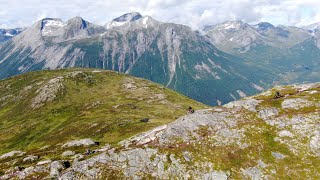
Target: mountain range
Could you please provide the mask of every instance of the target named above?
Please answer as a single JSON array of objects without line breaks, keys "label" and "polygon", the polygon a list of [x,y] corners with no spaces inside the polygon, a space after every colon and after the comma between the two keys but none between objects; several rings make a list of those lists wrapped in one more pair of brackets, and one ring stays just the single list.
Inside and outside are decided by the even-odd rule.
[{"label": "mountain range", "polygon": [[225,103],[249,94],[256,93],[263,89],[264,85],[269,83],[268,75],[243,63],[236,57],[225,53],[217,49],[214,45],[210,43],[210,39],[194,31],[187,26],[160,22],[148,16],[142,16],[138,13],[129,13],[115,19],[105,26],[99,26],[88,22],[79,17],[73,18],[64,23],[61,19],[47,18],[39,21],[11,40],[7,41],[0,49],[0,66],[1,70],[0,77],[3,78],[30,71],[45,69],[52,69],[74,67],[86,67],[107,69],[129,74],[162,84],[206,104],[216,104]]},{"label": "mountain range", "polygon": [[315,82],[320,80],[320,65],[320,48],[319,43],[320,33],[319,24],[314,24],[300,28],[292,26],[275,26],[269,23],[264,22],[254,25],[250,25],[240,21],[230,21],[203,29],[210,38],[212,43],[218,48],[223,51],[242,58],[247,63],[261,68],[273,74],[276,82],[281,83]]},{"label": "mountain range", "polygon": [[15,29],[0,29],[0,43],[10,40],[11,38],[17,35],[23,31],[23,29],[21,28],[17,28]]},{"label": "mountain range", "polygon": [[253,26],[239,21],[231,21],[213,26],[209,26],[201,31],[194,31],[188,26],[158,21],[149,16],[144,16],[136,12],[122,15],[103,26],[92,24],[79,17],[73,18],[65,22],[56,18],[46,18],[37,22],[18,35],[2,44],[0,48],[0,79],[31,71],[46,69],[54,69],[74,67],[85,67],[107,69],[129,74],[159,83],[201,102],[211,105],[223,104],[261,91],[275,84],[315,81],[319,80],[319,49],[317,45],[317,39],[318,31],[315,25],[303,29],[295,27],[275,26],[268,23],[262,23]]}]

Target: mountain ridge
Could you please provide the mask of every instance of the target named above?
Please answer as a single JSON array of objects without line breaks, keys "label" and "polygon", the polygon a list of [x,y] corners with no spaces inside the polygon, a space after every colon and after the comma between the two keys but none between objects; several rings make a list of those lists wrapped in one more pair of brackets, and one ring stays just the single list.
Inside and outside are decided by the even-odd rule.
[{"label": "mountain ridge", "polygon": [[292,26],[284,26],[280,25],[276,27],[270,24],[263,24],[267,27],[259,28],[259,25],[246,25],[251,28],[241,29],[231,29],[219,28],[229,24],[230,22],[216,26],[206,30],[212,42],[217,48],[221,50],[242,58],[249,64],[263,69],[274,75],[275,83],[286,84],[309,82],[316,82],[320,80],[317,76],[320,72],[317,67],[319,66],[318,55],[320,51],[319,47],[319,34],[317,30],[310,32],[309,30]]},{"label": "mountain ridge", "polygon": [[[200,33],[187,26],[171,23],[160,22],[149,16],[143,16],[138,12],[124,14],[110,22],[120,23],[113,26],[107,24],[103,26],[95,25],[84,20],[80,17],[76,17],[65,22],[52,18],[40,20],[31,27],[11,40],[6,42],[0,50],[0,68],[4,71],[0,72],[0,79],[22,73],[35,70],[75,67],[87,67],[107,69],[121,72],[148,79],[162,84],[197,100],[212,105],[229,102],[234,99],[240,98],[245,95],[252,95],[273,84],[279,84],[318,81],[315,74],[319,73],[317,69],[317,48],[320,47],[319,32],[315,31],[312,36],[308,31],[300,28],[281,26],[275,27],[269,24],[260,24],[264,29],[259,28],[240,21],[231,21],[205,29],[207,33]],[[312,58],[305,61],[304,56]],[[225,86],[224,91],[218,89]],[[199,89],[191,88],[196,85]]]},{"label": "mountain ridge", "polygon": [[[157,82],[204,103],[211,104],[225,103],[235,98],[259,92],[272,79],[263,71],[250,68],[236,57],[222,52],[212,45],[207,37],[196,32],[187,26],[170,23],[165,23],[155,20],[148,16],[142,17],[135,20],[106,30],[105,27],[89,25],[82,29],[82,23],[73,22],[69,25],[61,22],[49,22],[58,34],[44,35],[41,29],[41,20],[22,33],[6,43],[5,47],[0,49],[0,66],[3,70],[0,74],[0,78],[35,70],[77,67],[87,67],[107,69],[129,74]],[[218,88],[224,86],[224,91]]]}]

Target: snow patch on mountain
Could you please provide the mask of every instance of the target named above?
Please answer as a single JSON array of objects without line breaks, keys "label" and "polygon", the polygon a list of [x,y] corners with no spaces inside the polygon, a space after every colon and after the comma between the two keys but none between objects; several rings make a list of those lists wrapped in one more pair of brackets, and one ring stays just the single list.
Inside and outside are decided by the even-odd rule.
[{"label": "snow patch on mountain", "polygon": [[14,36],[14,35],[8,32],[7,32],[3,35],[8,36],[12,36],[10,37]]},{"label": "snow patch on mountain", "polygon": [[120,22],[112,21],[114,22],[109,22],[111,23],[107,24],[107,29],[112,29],[110,28],[121,26],[127,23],[128,22]]},{"label": "snow patch on mountain", "polygon": [[106,25],[107,29],[112,29],[110,28],[122,26],[131,22],[138,20],[142,18],[142,15],[141,14],[137,12],[132,12],[134,13],[128,13],[121,16],[112,20],[111,22]]},{"label": "snow patch on mountain", "polygon": [[41,32],[42,30],[42,35],[46,36],[50,36],[55,34],[56,31],[60,28],[65,26],[66,24],[60,19],[47,18],[42,21],[42,27]]},{"label": "snow patch on mountain", "polygon": [[233,24],[226,24],[224,29],[227,29],[225,30],[230,29],[235,29],[237,27]]},{"label": "snow patch on mountain", "polygon": [[222,28],[226,30],[235,29],[241,29],[239,28],[243,27],[243,25],[245,24],[240,21],[228,21],[226,22],[219,27]]},{"label": "snow patch on mountain", "polygon": [[43,22],[45,27],[53,26],[57,26],[62,27],[65,25],[62,21],[53,20],[51,19],[47,19],[49,20],[44,20]]},{"label": "snow patch on mountain", "polygon": [[148,28],[148,24],[147,23],[149,19],[149,17],[144,17],[142,21],[142,22],[145,26],[145,28]]},{"label": "snow patch on mountain", "polygon": [[19,28],[15,28],[17,29],[0,29],[0,43],[3,42],[10,40],[12,38],[22,32],[23,29]]}]

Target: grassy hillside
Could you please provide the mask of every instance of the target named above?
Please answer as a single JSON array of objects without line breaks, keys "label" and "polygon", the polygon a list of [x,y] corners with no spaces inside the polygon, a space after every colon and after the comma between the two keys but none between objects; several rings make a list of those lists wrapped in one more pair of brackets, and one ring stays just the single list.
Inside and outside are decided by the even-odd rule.
[{"label": "grassy hillside", "polygon": [[[6,105],[2,112],[8,119],[2,123],[1,136],[1,146],[14,146],[16,151],[0,155],[0,179],[140,179],[265,179],[319,179],[320,145],[319,125],[320,115],[320,83],[283,86],[277,86],[258,95],[231,102],[225,105],[195,111],[194,113],[179,117],[173,122],[147,130],[154,126],[163,124],[185,113],[186,104],[199,108],[203,106],[171,91],[146,81],[106,71],[100,72],[88,70],[75,70],[32,73],[2,82],[1,88],[19,89],[12,98],[22,102],[23,107]],[[63,143],[72,139],[90,138],[103,142],[97,147],[92,141],[90,146],[67,146]],[[84,154],[87,147],[96,152],[90,154]],[[144,118],[150,118],[150,122],[144,123],[139,121]],[[30,93],[29,98],[21,98],[26,92]],[[36,84],[34,88],[27,85],[31,83]],[[27,119],[29,113],[34,119]],[[8,120],[10,115],[16,119]],[[113,143],[110,147],[104,143]],[[46,144],[51,147],[43,148]],[[13,108],[16,112],[9,112]],[[2,90],[3,93],[11,92]],[[125,138],[134,134],[138,135]],[[24,82],[30,82],[23,86]],[[10,140],[5,138],[12,136]],[[44,90],[46,95],[41,94]],[[120,140],[124,140],[116,144]]]},{"label": "grassy hillside", "polygon": [[[114,144],[133,135],[172,121],[186,113],[186,107],[191,106],[196,109],[205,107],[204,105],[187,98],[173,91],[151,82],[126,75],[108,71],[96,71],[92,69],[73,69],[69,70],[43,71],[30,73],[10,78],[0,82],[0,154],[13,150],[21,150],[26,151],[40,148],[44,146],[54,146],[73,139],[88,138],[105,143],[109,143]],[[150,122],[139,122],[143,118],[148,118]]]}]

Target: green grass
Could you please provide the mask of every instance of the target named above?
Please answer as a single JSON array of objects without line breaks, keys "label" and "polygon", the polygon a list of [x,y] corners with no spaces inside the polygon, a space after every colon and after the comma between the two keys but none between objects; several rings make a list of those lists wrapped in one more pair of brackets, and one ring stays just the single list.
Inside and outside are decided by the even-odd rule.
[{"label": "green grass", "polygon": [[[190,99],[173,91],[148,81],[109,71],[103,71],[100,73],[92,73],[93,69],[73,69],[69,70],[45,71],[35,72],[13,77],[0,82],[0,99],[8,95],[13,96],[0,103],[0,154],[13,150],[21,150],[26,151],[39,148],[46,145],[54,146],[74,139],[88,138],[105,143],[115,144],[124,139],[141,132],[146,131],[157,126],[171,122],[180,116],[185,114],[187,106],[191,106],[197,109],[205,108],[206,106]],[[32,99],[37,95],[37,90],[51,79],[59,76],[64,76],[63,84],[64,88],[53,102],[48,102],[43,106],[37,109],[32,109],[31,106]],[[132,90],[127,90],[122,86],[128,81],[132,81],[137,88]],[[80,70],[85,72],[74,77],[68,77],[67,74]],[[22,90],[29,85],[33,86],[30,90],[23,92]],[[144,123],[139,121],[144,118],[149,118],[150,122]],[[164,98],[160,99],[155,96],[158,94],[163,94]]]}]

